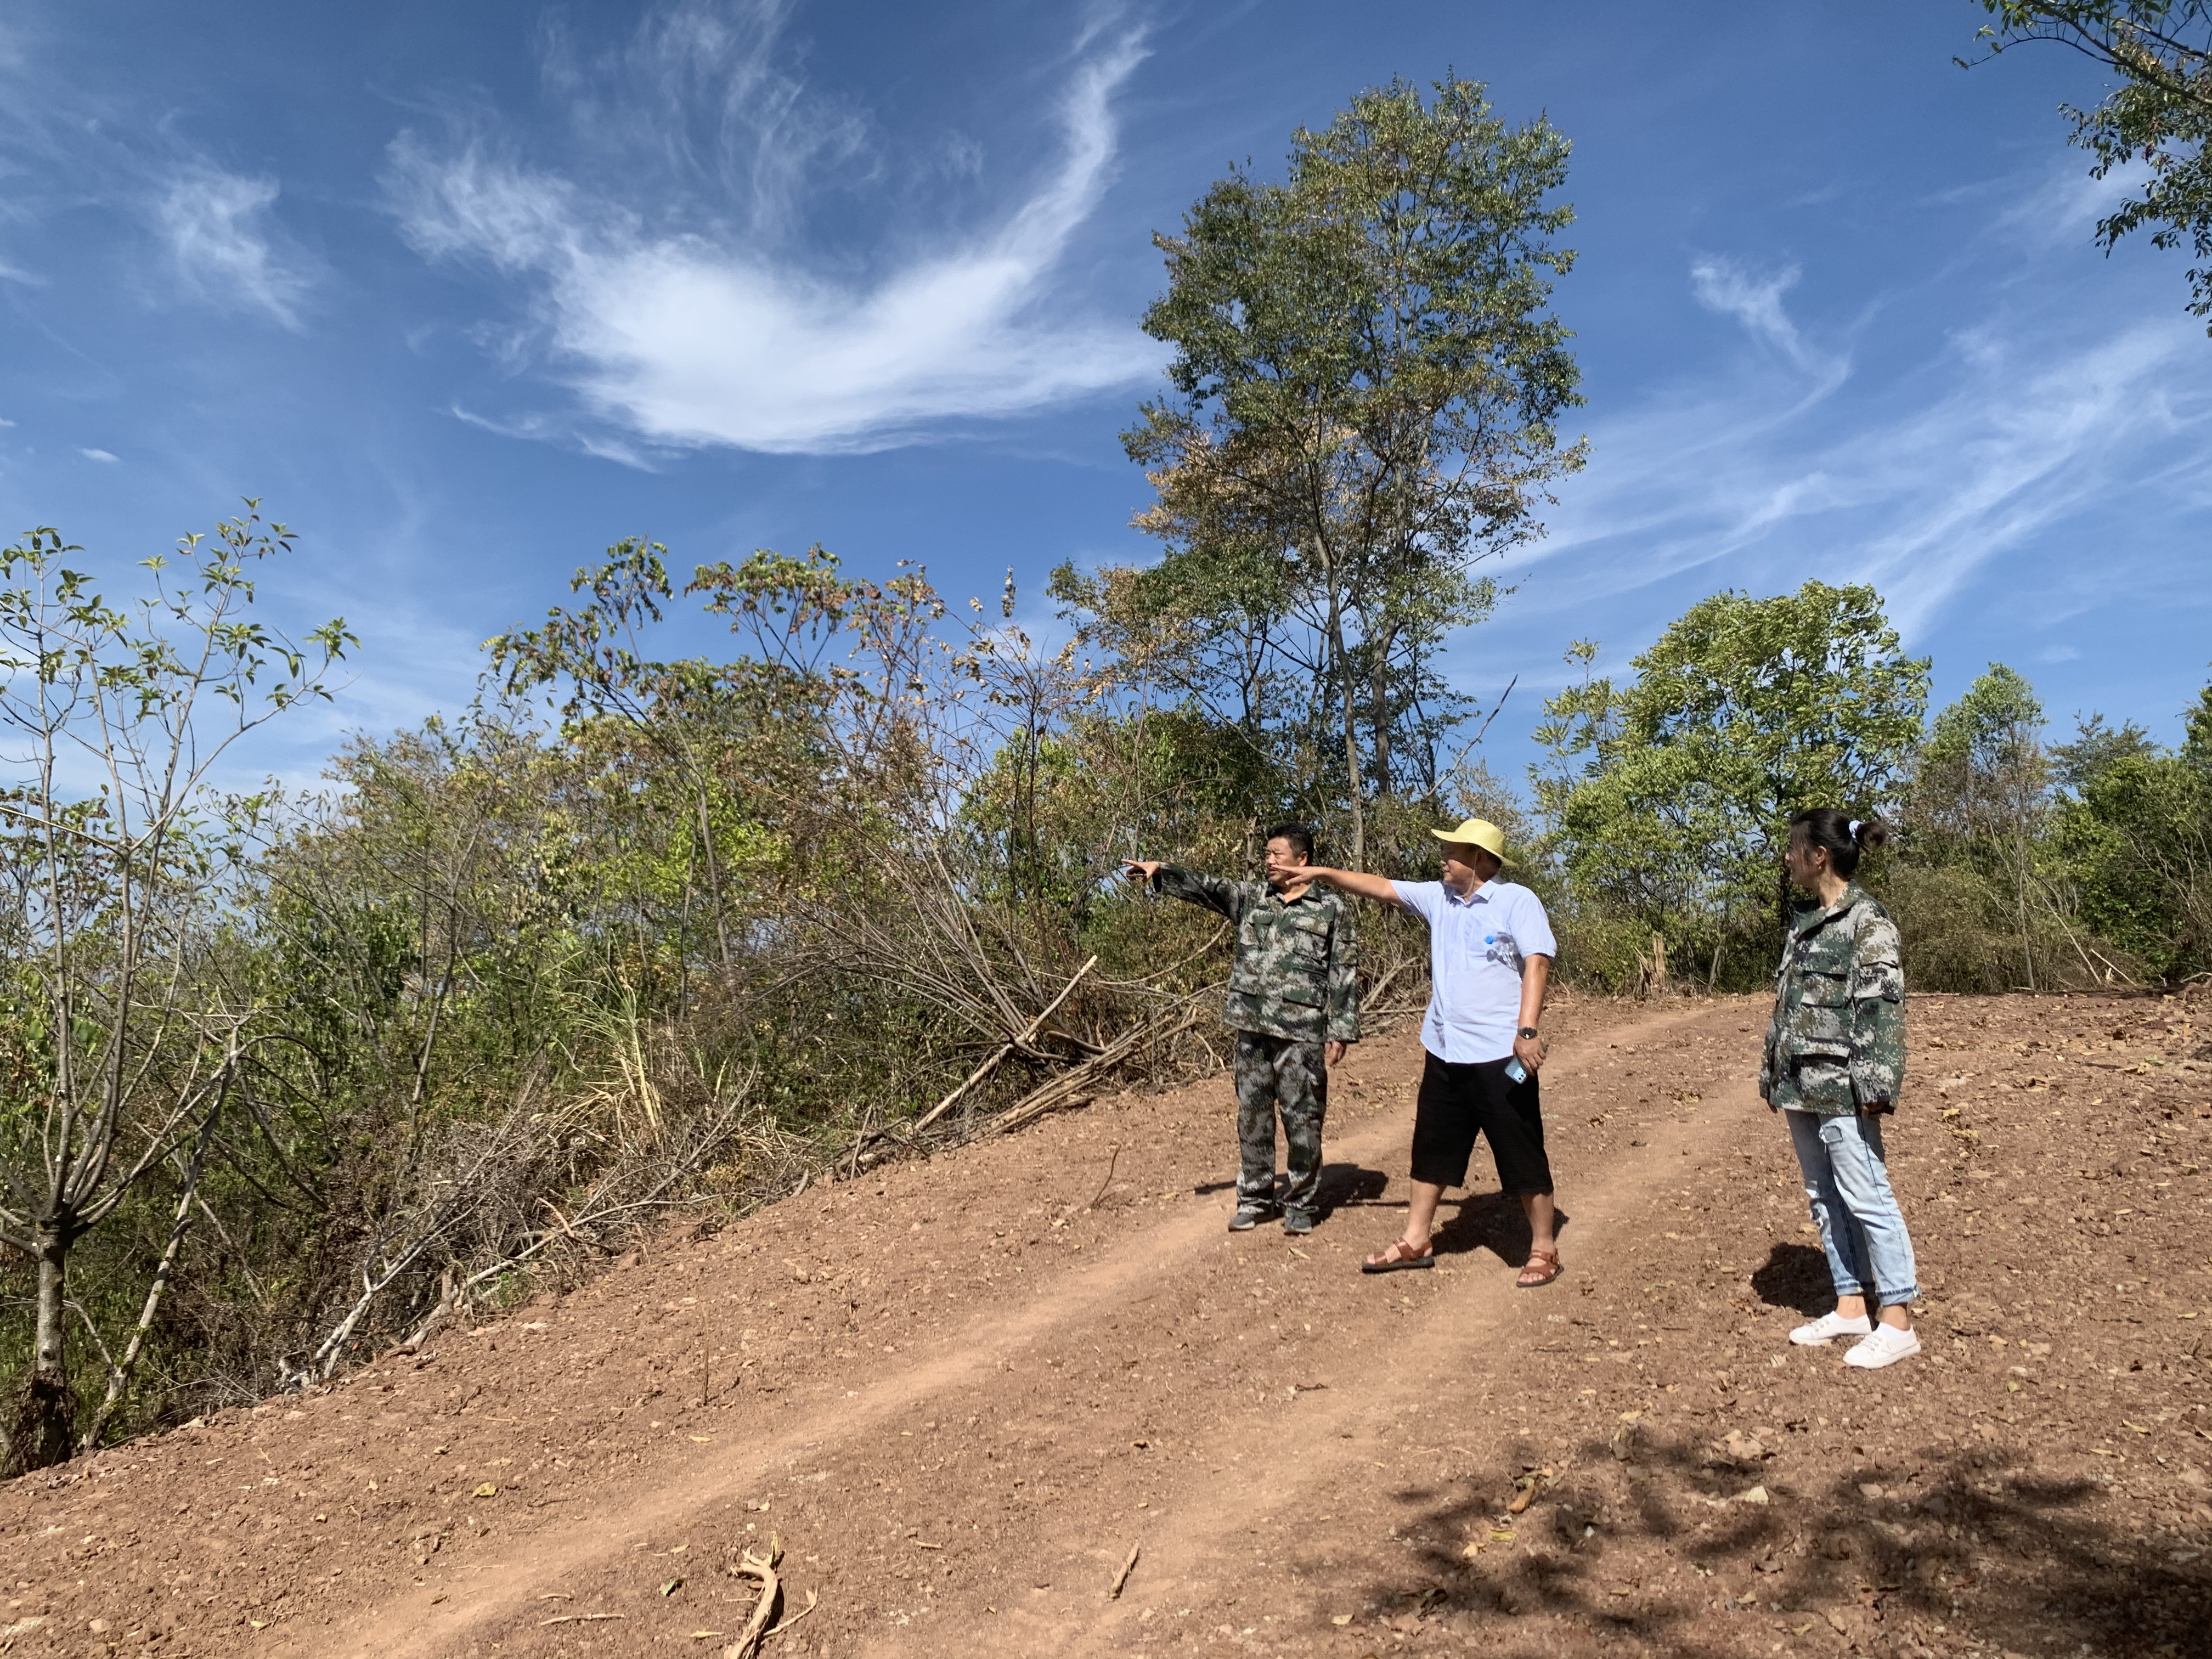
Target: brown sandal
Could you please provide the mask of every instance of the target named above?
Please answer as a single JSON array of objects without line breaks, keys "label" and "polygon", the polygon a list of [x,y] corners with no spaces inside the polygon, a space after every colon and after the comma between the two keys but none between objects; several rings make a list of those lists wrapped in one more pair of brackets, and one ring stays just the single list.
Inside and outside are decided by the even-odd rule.
[{"label": "brown sandal", "polygon": [[1366,1258],[1362,1263],[1361,1271],[1366,1273],[1382,1273],[1404,1270],[1431,1268],[1434,1265],[1434,1247],[1431,1242],[1417,1255],[1403,1238],[1393,1243],[1383,1253]]},{"label": "brown sandal", "polygon": [[[1540,1250],[1531,1249],[1528,1258],[1516,1281],[1516,1289],[1540,1288],[1549,1284],[1558,1278],[1563,1271],[1563,1265],[1557,1249]],[[1548,1262],[1548,1267],[1540,1267],[1539,1262]],[[1531,1273],[1540,1275],[1531,1279]]]}]

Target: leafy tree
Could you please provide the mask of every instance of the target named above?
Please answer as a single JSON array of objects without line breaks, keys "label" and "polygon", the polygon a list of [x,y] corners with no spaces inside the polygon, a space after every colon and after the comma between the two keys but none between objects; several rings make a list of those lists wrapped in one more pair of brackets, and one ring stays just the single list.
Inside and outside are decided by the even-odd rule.
[{"label": "leafy tree", "polygon": [[2197,702],[2185,712],[2185,737],[2181,752],[2185,759],[2199,767],[2212,769],[2212,685],[2209,685],[2200,692]]},{"label": "leafy tree", "polygon": [[1969,864],[1990,866],[2009,892],[2009,905],[2030,991],[2037,988],[2036,951],[2029,917],[2030,901],[2038,895],[2034,854],[2045,826],[2052,768],[2039,736],[2045,716],[2030,683],[2006,665],[1992,663],[1956,702],[1936,715],[1918,759],[1907,799],[1915,832],[1942,846],[1923,848],[1923,856],[1947,850]]},{"label": "leafy tree", "polygon": [[[82,550],[41,528],[0,554],[0,761],[10,775],[0,798],[0,1238],[35,1264],[35,1333],[31,1366],[10,1437],[9,1462],[36,1468],[69,1455],[75,1407],[66,1342],[71,1254],[195,1133],[203,1146],[254,1039],[255,1007],[214,966],[217,942],[233,908],[241,838],[264,799],[228,797],[212,781],[215,769],[240,738],[306,702],[327,696],[327,676],[355,639],[334,619],[296,643],[253,617],[254,567],[292,547],[284,526],[263,523],[250,511],[180,543],[179,559],[147,559],[151,589],[134,603],[111,605],[70,561]],[[191,1217],[188,1184],[132,1337],[107,1370],[106,1399],[92,1420],[95,1435],[135,1365]]]},{"label": "leafy tree", "polygon": [[[1553,757],[1535,776],[1538,798],[1584,891],[1602,888],[1614,870],[1632,872],[1653,916],[1711,929],[1718,916],[1771,893],[1779,927],[1789,921],[1789,882],[1779,864],[1791,814],[1804,807],[1830,805],[1871,816],[1915,749],[1926,708],[1929,662],[1905,655],[1873,588],[1810,581],[1795,594],[1761,599],[1726,592],[1695,605],[1632,662],[1637,677],[1624,685],[1595,675],[1549,699],[1536,735]],[[1584,641],[1570,651],[1570,659],[1589,668],[1598,647]]]},{"label": "leafy tree", "polygon": [[2185,714],[2185,738],[2179,752],[2166,752],[2144,741],[2112,748],[2094,768],[2086,768],[2057,811],[2051,845],[2080,896],[2081,914],[2097,933],[2158,977],[2181,977],[2212,967],[2212,686],[2207,686]]},{"label": "leafy tree", "polygon": [[2174,755],[2136,756],[2120,759],[2097,775],[2058,811],[2053,845],[2079,890],[2081,915],[2096,931],[2158,978],[2181,978],[2212,965],[2212,773]]},{"label": "leafy tree", "polygon": [[2097,225],[2096,238],[2108,251],[2128,234],[2150,226],[2152,244],[2166,250],[2187,244],[2198,263],[2188,271],[2191,313],[2212,318],[2212,154],[2205,145],[2212,132],[2212,4],[2204,0],[1978,0],[1996,21],[1981,30],[1992,56],[2033,40],[2069,46],[2119,77],[2119,85],[2093,107],[2061,106],[2073,124],[2072,143],[2093,155],[2092,177],[2100,179],[2122,165],[2141,162],[2148,169],[2144,184]]},{"label": "leafy tree", "polygon": [[1367,799],[1397,788],[1409,757],[1434,785],[1433,741],[1456,712],[1432,665],[1444,638],[1495,604],[1495,583],[1473,575],[1474,563],[1541,532],[1534,513],[1552,480],[1582,464],[1582,446],[1561,447],[1556,421],[1580,398],[1566,331],[1547,308],[1551,278],[1572,263],[1554,240],[1572,214],[1548,199],[1565,180],[1568,143],[1542,118],[1514,129],[1492,115],[1480,85],[1448,76],[1429,100],[1404,81],[1364,91],[1321,132],[1296,132],[1285,182],[1273,185],[1236,168],[1186,214],[1182,234],[1154,238],[1168,258],[1169,289],[1146,313],[1146,331],[1174,346],[1170,397],[1147,404],[1123,442],[1157,486],[1158,503],[1136,521],[1170,548],[1161,570],[1128,586],[1127,614],[1188,618],[1187,659],[1275,720],[1279,700],[1304,689],[1286,738],[1292,752],[1333,747],[1355,864],[1364,862]]},{"label": "leafy tree", "polygon": [[2076,719],[2076,734],[2073,742],[2050,746],[2054,780],[2059,787],[2077,792],[2118,760],[2154,753],[2157,747],[2145,728],[2132,720],[2124,720],[2117,726],[2110,725],[2100,713]]}]

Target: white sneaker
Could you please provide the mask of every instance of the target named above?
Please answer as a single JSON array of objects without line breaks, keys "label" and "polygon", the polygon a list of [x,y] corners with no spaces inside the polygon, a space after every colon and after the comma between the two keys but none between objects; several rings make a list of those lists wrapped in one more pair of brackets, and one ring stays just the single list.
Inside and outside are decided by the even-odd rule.
[{"label": "white sneaker", "polygon": [[1921,1352],[1921,1345],[1915,1331],[1880,1323],[1870,1334],[1852,1347],[1844,1356],[1845,1364],[1864,1369],[1878,1369]]},{"label": "white sneaker", "polygon": [[1872,1328],[1872,1322],[1867,1315],[1848,1319],[1832,1311],[1812,1322],[1791,1330],[1790,1340],[1797,1346],[1825,1346],[1841,1335],[1867,1335]]}]

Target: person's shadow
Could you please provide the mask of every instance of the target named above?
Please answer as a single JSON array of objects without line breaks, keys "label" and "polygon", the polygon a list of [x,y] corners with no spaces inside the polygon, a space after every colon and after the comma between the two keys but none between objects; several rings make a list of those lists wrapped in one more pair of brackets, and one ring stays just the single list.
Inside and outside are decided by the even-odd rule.
[{"label": "person's shadow", "polygon": [[[1498,1190],[1443,1198],[1431,1239],[1437,1255],[1463,1255],[1487,1248],[1509,1267],[1524,1264],[1532,1239],[1518,1197]],[[1404,1211],[1409,1200],[1404,1196],[1384,1197],[1391,1179],[1386,1172],[1349,1163],[1324,1164],[1317,1192],[1317,1210],[1323,1218],[1340,1209],[1370,1207]],[[1235,1189],[1234,1179],[1200,1183],[1193,1189],[1200,1194]],[[1562,1234],[1571,1218],[1559,1210],[1554,1226]],[[1278,1199],[1283,1177],[1278,1176]]]},{"label": "person's shadow", "polygon": [[[1432,1235],[1434,1249],[1438,1255],[1462,1255],[1487,1249],[1508,1266],[1518,1267],[1526,1262],[1533,1238],[1518,1195],[1498,1191],[1471,1193],[1456,1200],[1447,1195],[1440,1207],[1439,1222]],[[1555,1237],[1563,1236],[1571,1218],[1563,1209],[1555,1212]],[[1441,1212],[1456,1204],[1456,1211],[1446,1219]]]},{"label": "person's shadow", "polygon": [[1321,1176],[1317,1198],[1320,1212],[1325,1216],[1340,1208],[1373,1206],[1380,1198],[1389,1182],[1387,1173],[1348,1163],[1324,1164]]},{"label": "person's shadow", "polygon": [[1826,1256],[1820,1249],[1799,1243],[1778,1242],[1771,1245],[1769,1257],[1751,1276],[1752,1288],[1768,1306],[1792,1309],[1810,1316],[1833,1310],[1836,1297]]},{"label": "person's shadow", "polygon": [[[1339,1208],[1374,1205],[1389,1182],[1386,1173],[1349,1163],[1323,1164],[1316,1196],[1317,1211],[1324,1217]],[[1198,1183],[1192,1190],[1200,1195],[1237,1189],[1235,1178]],[[1279,1171],[1276,1181],[1275,1200],[1279,1203],[1286,1177]],[[1397,1207],[1404,1207],[1404,1200],[1398,1200]]]}]

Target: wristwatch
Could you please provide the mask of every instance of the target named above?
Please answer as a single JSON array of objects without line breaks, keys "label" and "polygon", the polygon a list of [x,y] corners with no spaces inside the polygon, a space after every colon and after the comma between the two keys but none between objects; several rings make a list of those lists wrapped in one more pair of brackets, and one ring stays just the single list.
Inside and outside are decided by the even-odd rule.
[{"label": "wristwatch", "polygon": [[1516,1035],[1520,1039],[1534,1040],[1539,1036],[1538,1030],[1534,1027],[1522,1027],[1518,1029]]}]

